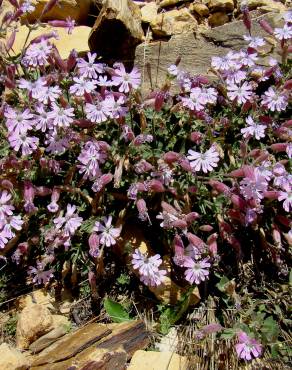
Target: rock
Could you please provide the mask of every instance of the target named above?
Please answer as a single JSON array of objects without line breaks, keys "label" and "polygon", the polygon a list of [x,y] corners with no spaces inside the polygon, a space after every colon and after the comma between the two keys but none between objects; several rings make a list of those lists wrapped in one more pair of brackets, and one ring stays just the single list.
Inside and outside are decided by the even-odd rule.
[{"label": "rock", "polygon": [[155,349],[156,347],[159,351],[160,352],[172,352],[172,353],[176,352],[177,348],[178,348],[179,340],[178,333],[176,327],[171,327],[171,328],[168,333],[160,338],[160,341],[156,342],[155,345]]},{"label": "rock", "polygon": [[72,333],[68,334],[39,354],[34,360],[32,370],[61,370],[66,369],[87,370],[91,369],[116,370],[124,370],[127,361],[137,350],[146,348],[149,344],[149,340],[145,325],[142,321],[131,321],[126,323],[108,325],[92,323]]},{"label": "rock", "polygon": [[224,24],[229,22],[229,17],[226,13],[222,12],[215,12],[209,16],[208,21],[211,27],[215,27],[219,26],[224,25]]},{"label": "rock", "polygon": [[[169,41],[156,41],[146,45],[144,43],[138,46],[136,50],[135,63],[144,77],[142,88],[142,93],[149,93],[149,89],[151,85],[146,66],[145,59],[145,48],[146,50],[146,60],[151,69],[151,77],[153,88],[159,88],[166,82],[167,68],[174,63],[179,56],[182,58],[178,68],[194,75],[200,74],[212,78],[216,76],[209,71],[212,56],[222,56],[227,54],[230,49],[238,50],[247,46],[242,36],[247,33],[242,21],[234,21],[219,27],[203,31],[199,34],[195,35],[191,33],[172,36]],[[261,19],[266,19],[274,26],[280,27],[278,17],[273,13],[269,13],[252,19],[252,36],[267,37],[266,33],[257,22]],[[277,58],[277,50],[272,56]]]},{"label": "rock", "polygon": [[[68,16],[75,20],[79,24],[84,23],[88,18],[88,16],[92,0],[59,0],[57,5],[56,5],[47,13],[42,17],[42,21],[55,20],[65,20]],[[30,23],[34,23],[40,16],[44,7],[50,0],[33,0],[32,3],[35,7],[34,11],[26,15],[25,19],[27,19]]]},{"label": "rock", "polygon": [[287,9],[287,7],[282,3],[277,1],[271,0],[247,0],[246,2],[250,10],[256,9],[257,8],[261,8],[266,11],[274,11],[279,12],[288,10]]},{"label": "rock", "polygon": [[202,17],[205,17],[209,15],[209,7],[208,9],[207,5],[200,3],[191,3],[189,9],[192,12],[197,14]]},{"label": "rock", "polygon": [[28,306],[35,305],[33,304],[38,304],[48,308],[49,309],[53,311],[55,309],[54,304],[54,298],[44,289],[39,289],[19,298],[17,302],[17,306],[18,310],[21,310]]},{"label": "rock", "polygon": [[0,346],[0,369],[5,370],[25,370],[29,368],[30,366],[29,360],[18,350],[15,348],[10,347],[7,343],[2,343]]},{"label": "rock", "polygon": [[[65,29],[61,28],[56,29],[59,35],[59,40],[53,39],[49,40],[57,47],[62,58],[65,59],[68,57],[71,50],[74,49],[80,54],[86,53],[89,49],[87,40],[91,30],[91,28],[86,26],[79,26],[75,28],[70,36]],[[16,35],[15,44],[14,42],[13,49],[15,54],[20,53],[25,43],[26,38],[29,31],[28,26],[22,25]],[[29,37],[29,41],[45,33],[48,33],[55,29],[46,24],[46,27],[37,29],[32,31]]]},{"label": "rock", "polygon": [[187,0],[163,0],[159,3],[159,7],[162,8],[175,5],[183,1],[189,1]]},{"label": "rock", "polygon": [[30,351],[34,353],[38,353],[53,343],[58,339],[67,333],[70,329],[71,325],[69,321],[65,316],[59,315],[53,315],[53,317],[52,330],[38,339],[29,346]]},{"label": "rock", "polygon": [[22,349],[28,349],[29,345],[41,336],[45,334],[50,331],[52,327],[53,321],[52,315],[46,307],[36,304],[35,305],[29,306],[23,309],[19,316],[17,324],[16,333],[16,342],[17,348]]},{"label": "rock", "polygon": [[150,23],[156,18],[158,10],[158,7],[156,3],[154,2],[149,2],[141,8],[141,16],[142,22],[146,23]]},{"label": "rock", "polygon": [[208,4],[208,6],[211,12],[222,11],[229,12],[233,11],[234,7],[234,3],[233,0],[210,0]]},{"label": "rock", "polygon": [[162,352],[146,351],[138,350],[134,355],[127,370],[160,370],[164,369],[171,370],[187,370],[189,365],[187,357],[184,357],[172,352]]},{"label": "rock", "polygon": [[130,0],[106,0],[96,20],[89,37],[89,45],[91,50],[95,51],[107,61],[110,62],[122,61],[126,62],[134,57],[135,47],[145,38],[141,24],[141,12],[138,6]]},{"label": "rock", "polygon": [[195,30],[198,24],[196,20],[189,11],[188,9],[184,8],[178,10],[173,10],[158,14],[156,18],[151,23],[151,27],[154,34],[158,36],[168,36],[190,32]]},{"label": "rock", "polygon": [[33,366],[38,366],[43,365],[50,364],[63,361],[73,357],[77,354],[111,333],[111,331],[106,325],[93,323],[87,325],[76,331],[68,334],[49,347],[44,350],[40,354],[33,363]]}]

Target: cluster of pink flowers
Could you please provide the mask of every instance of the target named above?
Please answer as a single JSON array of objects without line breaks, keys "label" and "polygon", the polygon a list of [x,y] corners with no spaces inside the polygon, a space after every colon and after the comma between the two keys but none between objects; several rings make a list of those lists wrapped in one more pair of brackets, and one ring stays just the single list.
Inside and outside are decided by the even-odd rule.
[{"label": "cluster of pink flowers", "polygon": [[163,269],[159,269],[162,263],[161,256],[158,254],[148,257],[147,253],[142,253],[139,249],[135,249],[134,253],[132,255],[132,262],[133,268],[139,272],[140,279],[145,285],[150,286],[158,286],[163,284],[164,279],[167,272]]},{"label": "cluster of pink flowers", "polygon": [[11,203],[12,195],[5,190],[0,192],[0,249],[4,249],[7,244],[11,239],[15,237],[15,233],[22,229],[23,221],[20,215],[14,215],[13,212],[15,208]]}]

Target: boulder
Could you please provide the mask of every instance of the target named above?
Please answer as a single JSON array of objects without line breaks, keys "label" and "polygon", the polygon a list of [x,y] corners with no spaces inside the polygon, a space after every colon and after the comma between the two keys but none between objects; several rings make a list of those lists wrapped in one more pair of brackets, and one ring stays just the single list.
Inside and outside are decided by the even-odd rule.
[{"label": "boulder", "polygon": [[197,14],[201,17],[205,17],[209,15],[209,7],[208,9],[207,5],[200,3],[191,3],[189,7],[189,10],[193,13]]},{"label": "boulder", "polygon": [[159,7],[162,8],[175,5],[183,1],[189,1],[187,0],[163,0],[159,3]]},{"label": "boulder", "polygon": [[2,343],[0,346],[0,369],[5,370],[25,370],[29,368],[30,366],[29,360],[25,357],[25,355],[15,348],[10,347],[7,343]]},{"label": "boulder", "polygon": [[131,360],[128,370],[160,370],[164,369],[171,370],[185,370],[189,368],[189,362],[187,358],[172,352],[164,352],[146,351],[140,350],[136,351]]},{"label": "boulder", "polygon": [[23,309],[19,316],[17,324],[16,333],[16,342],[17,348],[22,349],[27,349],[31,343],[40,337],[48,332],[52,329],[53,319],[51,314],[46,307],[41,305],[35,304],[36,305],[29,306]]},{"label": "boulder", "polygon": [[229,17],[226,13],[222,12],[216,12],[212,14],[211,14],[208,19],[209,25],[212,27],[217,27],[229,22]]},{"label": "boulder", "polygon": [[208,6],[211,12],[222,11],[229,12],[233,11],[234,7],[234,3],[233,0],[210,0],[208,4]]},{"label": "boulder", "polygon": [[31,343],[46,333],[52,330],[53,320],[53,316],[50,312],[45,306],[34,304],[34,305],[26,307],[22,310],[18,317],[17,325],[16,330],[16,344],[18,348],[23,349],[27,349]]},{"label": "boulder", "polygon": [[264,10],[269,12],[272,11],[278,12],[282,12],[287,10],[287,7],[282,3],[278,1],[272,0],[247,0],[246,2],[250,10],[260,8]]},{"label": "boulder", "polygon": [[46,307],[51,310],[54,310],[54,298],[44,289],[38,289],[26,295],[20,297],[17,301],[17,306],[18,310],[22,310],[26,307],[31,306],[35,304],[38,304]]},{"label": "boulder", "polygon": [[[50,11],[43,15],[41,19],[42,21],[55,20],[64,20],[69,17],[73,19],[79,24],[86,23],[88,16],[92,0],[59,0],[57,5],[54,6]],[[49,1],[50,0],[33,0],[31,4],[35,6],[35,10],[32,12],[27,14],[25,17],[30,23],[34,23],[40,17],[43,10]]]},{"label": "boulder", "polygon": [[113,370],[124,370],[127,362],[138,349],[143,349],[147,347],[149,343],[148,334],[145,325],[142,321],[131,321],[118,324],[111,324],[107,325],[95,323],[91,323],[80,329],[65,336],[35,357],[31,370],[61,370],[65,369],[86,370],[92,369]]},{"label": "boulder", "polygon": [[70,321],[65,316],[59,315],[54,315],[53,314],[52,319],[53,317],[52,330],[35,341],[29,346],[30,351],[34,353],[38,353],[53,343],[58,339],[64,335],[70,330],[71,326]]},{"label": "boulder", "polygon": [[[179,56],[181,57],[179,68],[194,75],[200,74],[215,79],[215,75],[210,72],[211,60],[212,56],[222,56],[227,54],[232,49],[237,50],[247,46],[242,36],[247,33],[245,27],[242,21],[234,21],[221,26],[203,31],[199,34],[195,35],[191,33],[172,36],[169,41],[156,41],[146,45],[146,58],[147,64],[145,63],[145,43],[139,45],[136,50],[135,63],[139,68],[144,76],[142,88],[143,93],[148,92],[151,85],[147,70],[147,65],[151,68],[151,77],[153,88],[159,88],[166,82],[167,68],[176,61]],[[258,23],[259,19],[266,19],[274,26],[281,27],[278,16],[273,13],[263,15],[252,18],[252,36],[266,37],[267,33],[262,29]],[[277,50],[272,56],[277,58]]]},{"label": "boulder", "polygon": [[106,0],[96,20],[89,37],[89,43],[90,49],[97,52],[105,61],[110,62],[122,61],[126,62],[133,59],[136,46],[144,39],[144,35],[141,23],[141,12],[138,6],[130,0]]},{"label": "boulder", "polygon": [[147,23],[151,23],[156,18],[158,11],[158,5],[154,2],[149,2],[141,8],[141,16],[142,22]]},{"label": "boulder", "polygon": [[154,34],[158,36],[170,36],[189,32],[193,31],[197,28],[198,24],[197,20],[193,17],[189,10],[184,8],[177,10],[177,9],[158,14],[156,18],[151,22],[151,28]]},{"label": "boulder", "polygon": [[[36,30],[32,31],[28,39],[30,41],[35,38],[45,33],[49,33],[54,29],[58,32],[59,38],[58,40],[52,38],[50,40],[57,48],[62,58],[65,59],[68,57],[72,49],[74,49],[80,54],[84,54],[89,50],[88,43],[88,39],[91,29],[90,27],[84,26],[78,26],[74,28],[73,32],[69,35],[65,29],[61,28],[53,28],[47,24],[45,27],[41,27]],[[28,26],[22,25],[16,35],[15,42],[13,46],[13,50],[15,54],[19,54],[22,50],[27,36],[29,31]]]}]

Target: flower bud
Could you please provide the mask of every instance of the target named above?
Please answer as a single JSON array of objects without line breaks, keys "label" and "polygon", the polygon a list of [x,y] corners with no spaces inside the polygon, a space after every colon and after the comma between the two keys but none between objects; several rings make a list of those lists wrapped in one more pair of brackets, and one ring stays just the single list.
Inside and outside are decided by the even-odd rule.
[{"label": "flower bud", "polygon": [[202,141],[203,135],[199,132],[197,131],[195,131],[191,133],[190,138],[192,142],[195,142],[198,146]]},{"label": "flower bud", "polygon": [[99,246],[100,244],[99,237],[96,233],[92,233],[89,238],[88,241],[89,249],[90,247],[89,253],[91,256],[92,257],[97,258],[95,257],[99,257],[100,253]]},{"label": "flower bud", "polygon": [[156,192],[165,192],[165,189],[163,185],[159,180],[153,179],[151,180],[147,183],[147,185],[151,191]]},{"label": "flower bud", "polygon": [[271,35],[275,34],[274,33],[274,31],[270,24],[264,19],[260,19],[262,20],[259,20],[259,23],[262,28],[268,33]]},{"label": "flower bud", "polygon": [[230,194],[230,188],[228,186],[221,182],[216,180],[210,180],[209,183],[211,187],[219,193],[225,194],[226,195]]},{"label": "flower bud", "polygon": [[70,72],[75,66],[77,62],[77,59],[78,55],[76,50],[74,48],[70,53],[67,60],[67,72]]},{"label": "flower bud", "polygon": [[185,217],[185,218],[188,224],[191,223],[196,220],[200,218],[200,215],[196,212],[192,212],[188,213]]},{"label": "flower bud", "polygon": [[210,225],[203,225],[199,227],[199,231],[200,230],[204,232],[211,232],[213,229],[214,228]]},{"label": "flower bud", "polygon": [[176,220],[172,222],[171,221],[171,225],[174,227],[177,227],[182,229],[186,229],[187,228],[187,224],[186,221],[182,220]]},{"label": "flower bud", "polygon": [[188,231],[187,235],[186,235],[190,243],[199,249],[203,249],[205,246],[205,245],[204,241],[195,235],[189,232]]},{"label": "flower bud", "polygon": [[282,152],[286,151],[287,143],[275,143],[277,144],[273,144],[269,147],[275,152]]},{"label": "flower bud", "polygon": [[163,159],[166,163],[171,164],[175,162],[180,158],[180,154],[172,151],[168,152],[163,155]]}]

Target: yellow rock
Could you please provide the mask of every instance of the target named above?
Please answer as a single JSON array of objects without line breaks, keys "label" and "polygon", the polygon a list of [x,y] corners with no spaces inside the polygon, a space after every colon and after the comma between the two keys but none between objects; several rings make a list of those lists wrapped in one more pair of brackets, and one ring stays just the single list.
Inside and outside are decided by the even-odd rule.
[{"label": "yellow rock", "polygon": [[0,346],[0,368],[3,370],[24,370],[29,369],[30,365],[28,359],[19,351],[15,348],[11,347],[6,343],[2,343]]},{"label": "yellow rock", "polygon": [[191,3],[189,9],[190,11],[199,15],[202,17],[210,15],[209,14],[209,9],[205,4],[199,3]]},{"label": "yellow rock", "polygon": [[[70,36],[65,28],[53,28],[48,25],[46,27],[38,28],[37,30],[33,30],[30,35],[28,40],[30,41],[35,38],[43,34],[47,34],[53,30],[57,30],[59,37],[59,41],[53,38],[49,40],[57,47],[62,58],[65,59],[68,57],[71,50],[74,49],[80,54],[84,53],[89,51],[88,43],[88,39],[91,29],[90,27],[84,26],[76,26]],[[21,25],[16,35],[15,42],[13,46],[13,50],[15,54],[19,54],[24,46],[26,38],[28,34],[29,30],[27,26]]]},{"label": "yellow rock", "polygon": [[50,310],[54,310],[54,298],[47,292],[43,289],[39,289],[19,298],[17,304],[18,309],[22,310],[23,309],[28,306],[34,305],[35,304],[39,304],[50,309]]},{"label": "yellow rock", "polygon": [[220,11],[224,11],[229,12],[233,10],[234,8],[234,4],[233,0],[210,0],[208,4],[209,8],[211,12]]},{"label": "yellow rock", "polygon": [[272,0],[247,0],[247,4],[250,10],[251,9],[262,8],[263,10],[270,11],[275,11],[280,12],[278,11],[283,11],[287,10],[286,6],[280,2]]},{"label": "yellow rock", "polygon": [[142,22],[146,23],[150,23],[156,18],[158,10],[158,5],[154,2],[148,2],[150,3],[146,3],[146,5],[141,8],[141,18]]},{"label": "yellow rock", "polygon": [[214,27],[223,25],[229,21],[229,18],[227,14],[222,12],[215,12],[209,16],[208,21],[211,27]]},{"label": "yellow rock", "polygon": [[163,352],[145,351],[139,350],[134,353],[129,366],[127,370],[187,370],[189,365],[187,358],[172,352]]},{"label": "yellow rock", "polygon": [[151,26],[153,33],[159,36],[170,36],[172,35],[186,33],[194,31],[198,25],[197,20],[193,16],[188,9],[184,8],[177,10],[173,10],[158,14],[156,18],[151,22]]}]

